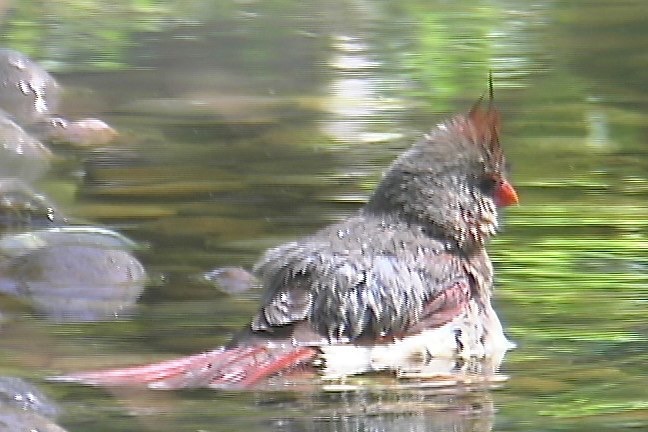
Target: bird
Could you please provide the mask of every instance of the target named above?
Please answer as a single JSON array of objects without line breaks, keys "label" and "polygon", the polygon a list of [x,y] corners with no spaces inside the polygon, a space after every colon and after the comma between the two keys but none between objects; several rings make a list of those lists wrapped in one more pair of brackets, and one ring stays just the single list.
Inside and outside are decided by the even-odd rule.
[{"label": "bird", "polygon": [[494,103],[492,77],[489,77],[488,101],[483,94],[469,110],[439,123],[393,161],[364,205],[346,219],[322,228],[314,234],[268,249],[253,268],[263,292],[259,307],[247,326],[226,345],[206,352],[146,365],[114,369],[73,373],[63,376],[64,380],[94,385],[113,386],[136,385],[159,389],[206,387],[226,389],[245,389],[300,367],[316,365],[328,376],[339,377],[374,370],[391,369],[406,356],[421,355],[429,359],[487,359],[511,347],[491,302],[493,294],[493,268],[486,250],[487,243],[499,230],[499,209],[519,203],[518,195],[508,178],[508,167],[500,141],[501,116]]}]

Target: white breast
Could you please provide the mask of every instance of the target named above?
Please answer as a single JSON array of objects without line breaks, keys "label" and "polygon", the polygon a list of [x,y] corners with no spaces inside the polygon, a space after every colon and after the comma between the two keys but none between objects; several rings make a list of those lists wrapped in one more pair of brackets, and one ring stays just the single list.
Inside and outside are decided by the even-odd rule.
[{"label": "white breast", "polygon": [[499,319],[490,305],[484,310],[478,306],[476,302],[471,301],[463,313],[443,326],[422,331],[418,334],[394,341],[393,343],[370,346],[342,345],[321,346],[324,361],[323,377],[331,379],[373,371],[392,370],[398,374],[414,370],[420,370],[427,375],[432,374],[445,375],[458,373],[465,365],[474,365],[473,360],[486,360],[493,372],[497,369],[506,351],[516,346],[505,337]]}]

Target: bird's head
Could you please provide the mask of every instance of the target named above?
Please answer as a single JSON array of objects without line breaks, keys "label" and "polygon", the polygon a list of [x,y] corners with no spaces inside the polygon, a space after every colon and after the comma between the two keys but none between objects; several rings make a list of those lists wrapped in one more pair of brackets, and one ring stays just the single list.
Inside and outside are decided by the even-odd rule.
[{"label": "bird's head", "polygon": [[516,191],[506,178],[506,163],[499,139],[500,120],[498,111],[493,107],[492,98],[486,107],[480,99],[467,114],[457,115],[433,128],[423,139],[415,144],[392,164],[368,202],[364,211],[398,217],[422,225],[432,235],[448,239],[462,248],[482,245],[487,238],[495,234],[498,226],[498,208],[517,204],[518,198]]}]

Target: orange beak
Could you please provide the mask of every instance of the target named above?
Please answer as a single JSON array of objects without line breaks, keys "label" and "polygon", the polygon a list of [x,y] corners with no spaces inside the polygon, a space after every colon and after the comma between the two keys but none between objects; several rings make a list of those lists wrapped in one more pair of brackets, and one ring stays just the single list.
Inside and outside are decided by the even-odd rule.
[{"label": "orange beak", "polygon": [[512,185],[506,180],[502,179],[495,189],[494,197],[496,205],[499,207],[504,207],[518,204],[519,202],[518,196],[516,191]]}]

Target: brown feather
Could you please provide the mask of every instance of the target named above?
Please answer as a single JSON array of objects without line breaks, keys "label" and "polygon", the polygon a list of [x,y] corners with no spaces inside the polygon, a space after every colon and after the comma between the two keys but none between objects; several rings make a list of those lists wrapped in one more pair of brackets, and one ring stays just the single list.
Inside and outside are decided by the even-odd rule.
[{"label": "brown feather", "polygon": [[477,100],[468,113],[467,117],[459,116],[455,117],[456,122],[464,125],[459,130],[462,135],[470,140],[474,143],[483,147],[488,158],[497,171],[501,170],[504,157],[499,138],[501,123],[501,116],[494,104],[494,92],[493,87],[492,74],[489,73],[489,88],[488,92],[489,96],[488,105],[484,108],[483,103],[484,96],[483,95]]}]

